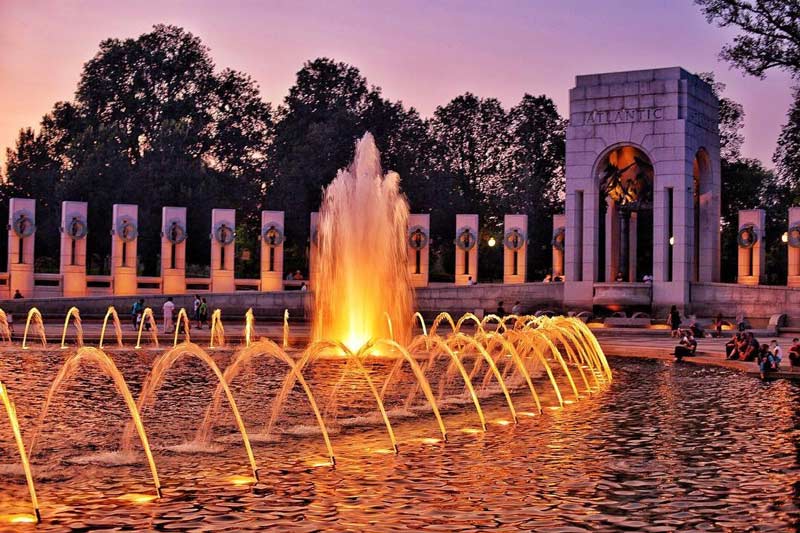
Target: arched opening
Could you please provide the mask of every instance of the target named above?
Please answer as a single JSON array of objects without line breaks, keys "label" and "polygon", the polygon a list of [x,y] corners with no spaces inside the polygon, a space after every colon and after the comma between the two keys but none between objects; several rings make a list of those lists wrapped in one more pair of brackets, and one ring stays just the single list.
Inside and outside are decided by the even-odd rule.
[{"label": "arched opening", "polygon": [[709,155],[703,147],[696,152],[693,162],[693,244],[692,282],[713,281],[713,266],[710,261],[715,257],[714,244],[709,242],[710,232],[718,231],[718,226],[711,222],[716,218],[710,211],[712,186],[711,181],[711,167]]},{"label": "arched opening", "polygon": [[598,281],[635,281],[653,273],[652,237],[653,231],[653,165],[649,157],[641,150],[633,146],[626,145],[614,148],[601,158],[596,168],[596,178],[599,183],[599,220]]}]

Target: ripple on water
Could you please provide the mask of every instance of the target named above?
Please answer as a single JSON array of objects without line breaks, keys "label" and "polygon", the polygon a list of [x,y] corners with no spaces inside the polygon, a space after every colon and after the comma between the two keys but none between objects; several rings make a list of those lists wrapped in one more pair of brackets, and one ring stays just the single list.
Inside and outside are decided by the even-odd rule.
[{"label": "ripple on water", "polygon": [[[435,420],[424,400],[407,406],[405,392],[385,401],[401,453],[395,456],[373,398],[359,389],[333,409],[326,404],[325,385],[338,361],[324,362],[307,377],[325,418],[337,459],[336,469],[309,467],[328,460],[316,423],[301,391],[292,391],[272,434],[259,433],[269,419],[270,403],[286,372],[272,376],[270,367],[255,361],[250,376],[231,385],[255,447],[260,483],[254,486],[241,438],[228,410],[216,414],[213,443],[201,446],[191,441],[216,386],[205,367],[189,362],[178,366],[143,416],[164,489],[164,498],[157,500],[138,440],[130,456],[116,450],[129,415],[104,376],[90,372],[80,374],[64,393],[74,400],[56,405],[41,447],[32,459],[45,521],[36,531],[90,530],[113,527],[131,530],[190,531],[245,531],[271,528],[281,531],[580,531],[787,530],[798,522],[797,478],[800,392],[797,385],[779,381],[766,385],[729,370],[625,359],[613,361],[615,381],[611,389],[554,412],[545,408],[556,403],[548,382],[535,381],[545,409],[544,416],[522,417],[517,425],[490,424],[486,433],[475,429],[476,413],[462,383],[446,391],[443,412],[449,442],[441,442]],[[43,397],[61,355],[44,352],[37,373],[23,379],[26,360],[12,353],[3,363],[26,436],[35,421]],[[0,508],[19,515],[31,511],[13,442],[0,436],[0,476],[13,480],[0,489]],[[509,420],[508,407],[494,385],[479,390],[487,421]],[[148,369],[138,358],[119,353],[114,356],[136,396]],[[528,390],[524,386],[512,397],[520,413],[535,409]],[[224,368],[230,356],[221,350],[213,355]]]}]

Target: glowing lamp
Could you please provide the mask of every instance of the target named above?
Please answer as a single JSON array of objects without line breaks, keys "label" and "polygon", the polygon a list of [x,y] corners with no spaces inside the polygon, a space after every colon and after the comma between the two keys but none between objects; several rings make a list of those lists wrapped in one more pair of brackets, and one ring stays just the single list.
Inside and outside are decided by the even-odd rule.
[{"label": "glowing lamp", "polygon": [[496,244],[496,240],[494,237],[490,237],[487,242],[488,246],[490,247],[494,247]]},{"label": "glowing lamp", "polygon": [[789,236],[788,232],[784,232],[781,236],[781,241],[783,244],[787,244],[789,240]]},{"label": "glowing lamp", "polygon": [[669,245],[672,246],[674,245],[675,241],[674,236],[671,236],[669,239]]}]

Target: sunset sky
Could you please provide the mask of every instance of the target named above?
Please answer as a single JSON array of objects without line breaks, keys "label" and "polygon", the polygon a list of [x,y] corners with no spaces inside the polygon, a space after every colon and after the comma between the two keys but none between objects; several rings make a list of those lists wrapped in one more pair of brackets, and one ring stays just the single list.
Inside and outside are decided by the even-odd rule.
[{"label": "sunset sky", "polygon": [[746,114],[744,155],[759,158],[770,167],[776,140],[790,103],[791,78],[778,70],[763,80],[744,76],[717,59],[720,48],[734,33],[708,24],[691,0],[587,1],[399,1],[197,1],[139,0],[135,2],[0,0],[0,162],[5,164],[5,147],[12,146],[20,127],[35,126],[56,101],[72,99],[83,63],[95,54],[102,39],[134,37],[149,30],[154,23],[179,24],[202,38],[219,68],[230,67],[249,73],[259,82],[264,99],[277,104],[282,100],[304,61],[323,55],[356,65],[372,84],[382,87],[385,95],[417,108],[425,117],[463,91],[500,99],[507,108],[515,104],[524,93],[547,94],[555,100],[562,115],[568,115],[568,91],[578,74],[680,65],[692,72],[715,71],[719,80],[729,85],[726,94],[744,105]]}]

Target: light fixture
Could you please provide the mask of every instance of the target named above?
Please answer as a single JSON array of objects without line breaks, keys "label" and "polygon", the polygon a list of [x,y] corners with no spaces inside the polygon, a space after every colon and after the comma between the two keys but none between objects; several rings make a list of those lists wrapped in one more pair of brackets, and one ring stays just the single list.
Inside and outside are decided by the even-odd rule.
[{"label": "light fixture", "polygon": [[781,241],[783,244],[787,244],[789,240],[789,236],[788,232],[784,232],[781,236]]},{"label": "light fixture", "polygon": [[490,247],[494,247],[496,244],[496,240],[494,237],[490,237],[487,242],[488,246]]},{"label": "light fixture", "polygon": [[669,239],[669,245],[672,246],[674,245],[675,241],[674,236],[671,236]]}]

